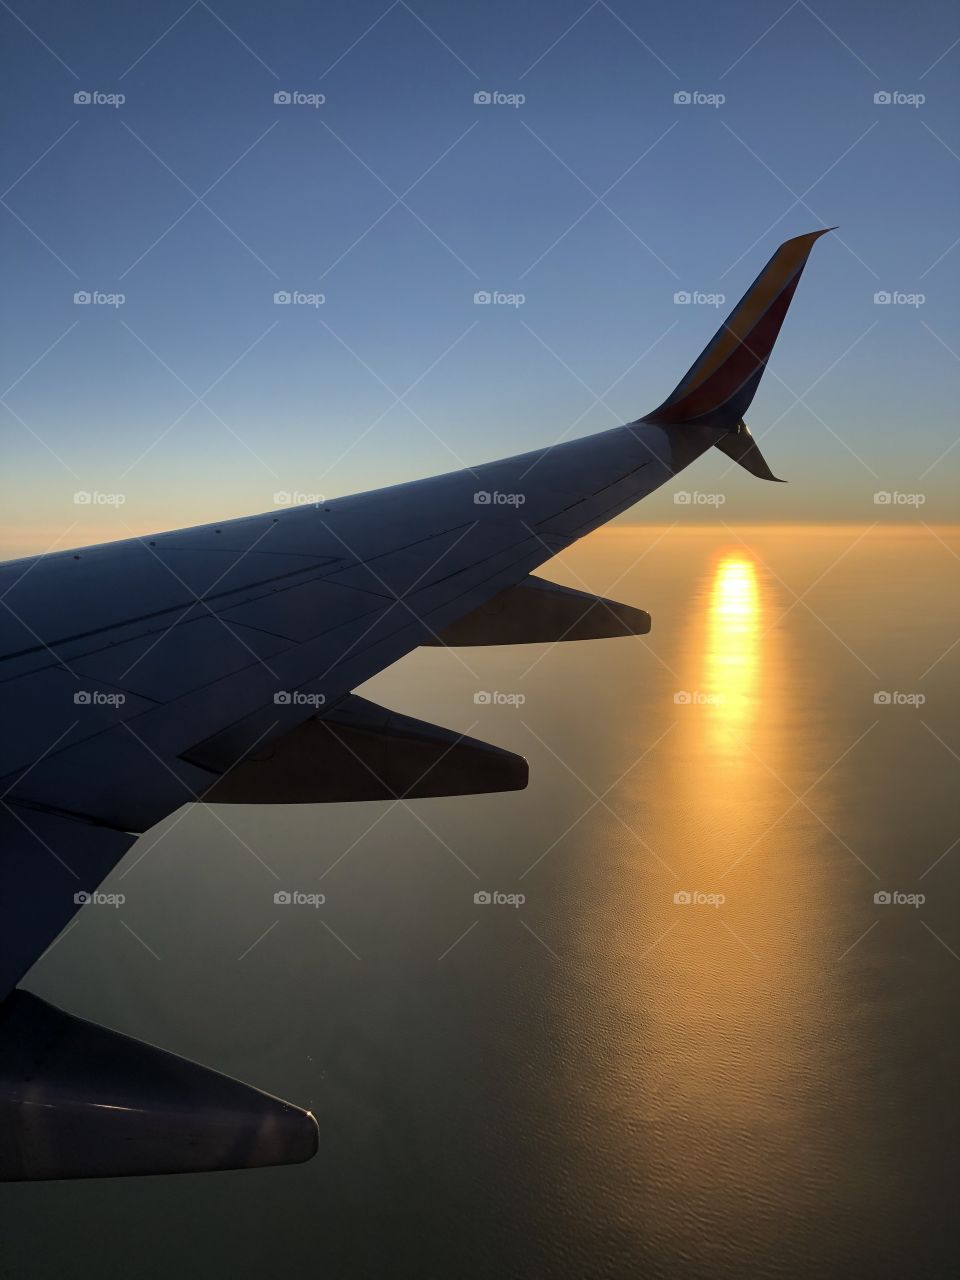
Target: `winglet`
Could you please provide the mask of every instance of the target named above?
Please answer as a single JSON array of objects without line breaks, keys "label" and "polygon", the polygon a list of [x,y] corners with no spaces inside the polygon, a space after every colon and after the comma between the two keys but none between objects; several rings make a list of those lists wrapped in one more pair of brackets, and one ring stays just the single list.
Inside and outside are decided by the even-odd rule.
[{"label": "winglet", "polygon": [[717,440],[715,446],[757,478],[780,483],[786,482],[774,475],[745,422],[741,420],[736,430],[725,434]]},{"label": "winglet", "polygon": [[754,396],[814,242],[833,227],[795,237],[779,247],[669,398],[643,421],[672,425],[693,424],[732,429],[741,421]]}]

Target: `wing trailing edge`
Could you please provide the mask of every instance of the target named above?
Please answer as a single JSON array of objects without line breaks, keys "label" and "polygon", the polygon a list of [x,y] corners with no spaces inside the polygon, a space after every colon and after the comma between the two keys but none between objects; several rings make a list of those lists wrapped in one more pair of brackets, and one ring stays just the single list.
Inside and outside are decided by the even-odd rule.
[{"label": "wing trailing edge", "polygon": [[23,805],[7,799],[0,809],[0,870],[5,888],[0,897],[0,997],[1,1001],[72,920],[89,896],[135,842],[135,835],[83,820]]}]

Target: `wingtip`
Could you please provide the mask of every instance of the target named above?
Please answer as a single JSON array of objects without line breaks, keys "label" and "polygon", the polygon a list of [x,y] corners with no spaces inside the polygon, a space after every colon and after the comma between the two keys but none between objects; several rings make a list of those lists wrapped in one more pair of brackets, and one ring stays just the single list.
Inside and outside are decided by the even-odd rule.
[{"label": "wingtip", "polygon": [[834,230],[838,229],[838,226],[830,226],[796,236],[784,242],[781,248],[794,244],[807,243],[812,246],[814,242],[824,235]]}]

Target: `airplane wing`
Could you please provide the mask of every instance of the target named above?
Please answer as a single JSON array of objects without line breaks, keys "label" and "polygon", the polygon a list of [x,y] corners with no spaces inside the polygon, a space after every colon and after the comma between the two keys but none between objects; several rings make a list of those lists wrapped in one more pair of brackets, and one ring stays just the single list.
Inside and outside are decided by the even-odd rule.
[{"label": "airplane wing", "polygon": [[309,506],[11,562],[0,566],[0,696],[7,731],[0,739],[0,871],[4,883],[0,927],[0,1179],[62,1177],[243,1167],[307,1159],[317,1147],[310,1114],[188,1062],[70,1016],[15,986],[140,834],[186,802],[198,799],[231,803],[309,802],[445,795],[519,788],[526,784],[526,762],[512,753],[391,712],[354,695],[354,688],[420,645],[506,644],[642,634],[650,625],[643,611],[529,576],[559,551],[626,510],[716,444],[758,476],[773,478],[743,422],[818,231],[782,244],[672,395],[647,417],[603,433],[449,474]]}]

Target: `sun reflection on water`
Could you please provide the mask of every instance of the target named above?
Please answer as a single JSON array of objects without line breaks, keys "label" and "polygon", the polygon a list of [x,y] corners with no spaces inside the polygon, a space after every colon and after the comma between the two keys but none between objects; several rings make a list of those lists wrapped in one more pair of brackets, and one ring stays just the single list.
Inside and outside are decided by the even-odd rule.
[{"label": "sun reflection on water", "polygon": [[749,727],[755,715],[760,674],[761,623],[762,615],[760,592],[755,563],[742,553],[724,555],[716,565],[711,586],[703,660],[703,688],[709,699],[706,709],[715,745],[731,733],[737,734]]},{"label": "sun reflection on water", "polygon": [[[623,744],[617,802],[629,807],[630,832],[612,832],[617,847],[600,882],[582,871],[585,894],[594,904],[591,924],[604,965],[593,1033],[604,1051],[603,1117],[611,1117],[605,1156],[616,1171],[640,1159],[638,1181],[667,1192],[671,1204],[705,1206],[777,1256],[779,1221],[767,1211],[772,1187],[791,1204],[796,1191],[782,1152],[803,1149],[805,1134],[822,1122],[820,1096],[809,1087],[823,1078],[820,1061],[837,1061],[831,1042],[821,1042],[824,997],[844,988],[831,980],[845,935],[830,911],[832,883],[847,856],[812,814],[799,815],[794,786],[821,773],[822,729],[806,692],[818,669],[795,635],[800,619],[784,627],[785,602],[767,562],[794,551],[803,567],[807,553],[800,535],[780,533],[751,537],[753,546],[716,544],[697,532],[678,538],[662,599],[647,593],[663,628],[653,634],[671,668],[659,681],[661,706],[654,701],[648,667],[635,695],[646,713],[622,718],[629,737]],[[832,827],[838,820],[823,790],[816,797]],[[571,1012],[571,1036],[583,1035],[584,1012]],[[651,741],[659,744],[646,760],[640,754]],[[610,1210],[598,1193],[596,1213]],[[641,1229],[650,1238],[652,1215]]]}]

